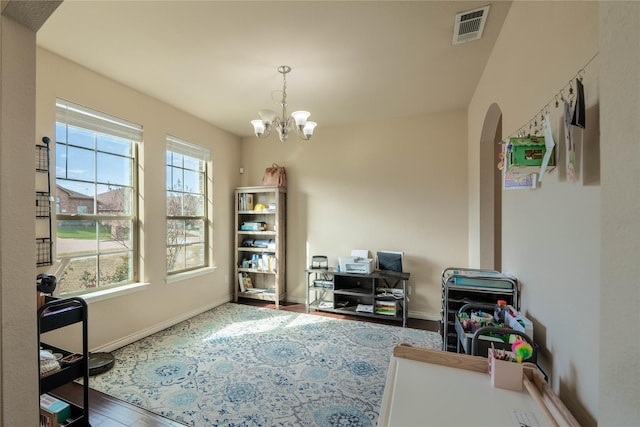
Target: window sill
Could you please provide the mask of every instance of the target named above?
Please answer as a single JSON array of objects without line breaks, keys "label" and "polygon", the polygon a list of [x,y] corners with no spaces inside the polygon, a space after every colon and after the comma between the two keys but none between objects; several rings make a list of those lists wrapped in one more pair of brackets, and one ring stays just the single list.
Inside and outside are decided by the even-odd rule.
[{"label": "window sill", "polygon": [[78,295],[82,298],[89,304],[95,302],[112,298],[145,290],[148,287],[149,283],[133,283],[131,284],[122,286],[115,288],[108,289],[101,291],[92,292],[84,295]]},{"label": "window sill", "polygon": [[206,267],[201,269],[190,271],[173,275],[167,276],[165,281],[167,284],[176,282],[208,274],[213,273],[217,267]]}]

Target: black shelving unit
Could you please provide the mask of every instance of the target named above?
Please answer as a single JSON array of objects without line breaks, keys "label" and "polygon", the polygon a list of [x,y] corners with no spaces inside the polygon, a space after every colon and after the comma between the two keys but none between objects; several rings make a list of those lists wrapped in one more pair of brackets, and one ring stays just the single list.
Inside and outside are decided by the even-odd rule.
[{"label": "black shelving unit", "polygon": [[48,221],[48,233],[46,237],[36,237],[36,265],[39,267],[52,265],[52,208],[53,198],[51,192],[50,159],[50,138],[44,136],[42,139],[43,144],[36,144],[36,152],[35,169],[38,174],[46,175],[46,183],[40,183],[37,179],[37,185],[40,184],[41,190],[36,192],[35,197],[35,205],[36,209],[35,216],[36,220]]},{"label": "black shelving unit", "polygon": [[[411,274],[406,272],[378,271],[368,274],[349,273],[339,272],[327,269],[307,269],[307,288],[306,311],[315,310],[402,322],[403,327],[407,327],[408,315],[408,281]],[[377,310],[381,304],[390,304],[394,307],[394,312],[383,314]],[[371,306],[373,312],[358,311],[358,305]]]},{"label": "black shelving unit", "polygon": [[[87,304],[83,299],[75,297],[63,299],[56,299],[48,297],[46,302],[38,311],[38,349],[50,349],[55,353],[60,353],[64,356],[72,354],[72,352],[41,342],[41,334],[78,323],[82,323],[82,357],[73,363],[62,364],[61,369],[45,376],[40,376],[39,387],[39,394],[48,393],[69,404],[71,408],[71,421],[64,426],[89,426],[89,390],[88,339],[88,321]],[[83,403],[81,407],[58,397],[50,391],[79,378],[83,378]]]}]

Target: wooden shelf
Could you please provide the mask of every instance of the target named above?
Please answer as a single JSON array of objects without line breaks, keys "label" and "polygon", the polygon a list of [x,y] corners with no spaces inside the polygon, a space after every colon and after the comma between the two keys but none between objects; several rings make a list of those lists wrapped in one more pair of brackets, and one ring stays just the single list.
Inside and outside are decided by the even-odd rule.
[{"label": "wooden shelf", "polygon": [[[278,187],[266,186],[238,187],[235,191],[235,198],[234,281],[234,296],[236,301],[240,298],[274,301],[278,308],[280,302],[286,300],[286,288],[285,284],[286,270],[286,189]],[[240,288],[238,274],[243,274],[249,277],[254,288],[271,289],[273,292],[263,293],[243,292]],[[267,230],[241,230],[243,222],[261,222]],[[254,206],[258,204],[275,207],[267,210],[247,210],[244,206]],[[245,246],[246,241],[257,240],[263,240],[260,246]],[[253,258],[257,259],[255,264],[261,263],[263,265],[252,265]],[[275,265],[264,266],[264,264],[275,261]],[[267,238],[269,246],[263,247]]]}]

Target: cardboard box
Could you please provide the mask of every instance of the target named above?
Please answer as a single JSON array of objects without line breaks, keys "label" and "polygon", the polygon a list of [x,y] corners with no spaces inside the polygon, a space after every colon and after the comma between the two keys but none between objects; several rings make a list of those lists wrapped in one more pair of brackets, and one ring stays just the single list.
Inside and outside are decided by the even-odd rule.
[{"label": "cardboard box", "polygon": [[[491,385],[494,387],[518,391],[522,391],[523,381],[523,367],[522,363],[517,363],[510,360],[499,360],[494,353],[494,349],[490,348],[488,351],[489,369],[490,369]],[[516,357],[510,352],[504,352],[510,357]]]}]

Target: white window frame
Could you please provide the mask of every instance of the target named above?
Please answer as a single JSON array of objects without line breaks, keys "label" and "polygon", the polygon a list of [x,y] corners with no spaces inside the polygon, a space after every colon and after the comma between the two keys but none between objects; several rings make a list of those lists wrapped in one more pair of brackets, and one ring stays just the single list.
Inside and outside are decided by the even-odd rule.
[{"label": "white window frame", "polygon": [[[56,127],[60,124],[86,130],[95,134],[103,134],[131,141],[131,154],[123,157],[131,159],[132,164],[130,188],[131,188],[130,213],[126,214],[116,213],[97,213],[97,206],[98,194],[94,195],[93,213],[61,212],[56,212],[56,221],[129,221],[131,248],[125,248],[120,252],[128,254],[130,274],[128,280],[89,287],[74,291],[62,292],[66,296],[83,295],[87,296],[129,287],[138,281],[139,259],[138,181],[137,177],[138,165],[138,146],[142,141],[142,126],[62,99],[56,99]],[[100,254],[113,254],[106,250],[102,251],[97,243],[95,254],[98,258],[96,269],[96,282],[100,276]],[[98,186],[108,184],[100,182],[95,175],[91,181],[87,181],[87,185]],[[74,146],[68,141],[56,141],[56,149],[65,146]],[[64,265],[71,261],[73,256],[62,259],[58,256],[58,260]],[[59,165],[56,165],[56,172],[54,176],[57,183]],[[59,178],[68,181],[76,181],[66,176]],[[94,144],[93,153],[100,153]],[[89,147],[81,147],[90,151]],[[98,243],[100,239],[97,233]]]},{"label": "white window frame", "polygon": [[[165,180],[166,223],[165,230],[167,234],[166,245],[166,273],[168,278],[175,277],[210,269],[210,227],[211,221],[209,211],[209,182],[211,178],[211,153],[210,149],[171,135],[166,135],[165,172],[170,168],[183,171],[188,170],[193,172],[195,169],[190,169],[170,164],[168,160],[170,152],[199,161],[202,168],[202,188],[194,192],[169,188],[169,176]],[[201,239],[197,245],[203,245],[202,261],[199,265],[189,266],[185,265],[181,268],[171,268],[170,264],[172,256],[170,252],[171,248],[184,252],[191,244],[183,240],[179,242],[170,242],[170,221],[202,221]],[[178,192],[184,194],[196,194],[204,197],[202,212],[198,214],[169,214],[169,192]]]}]

